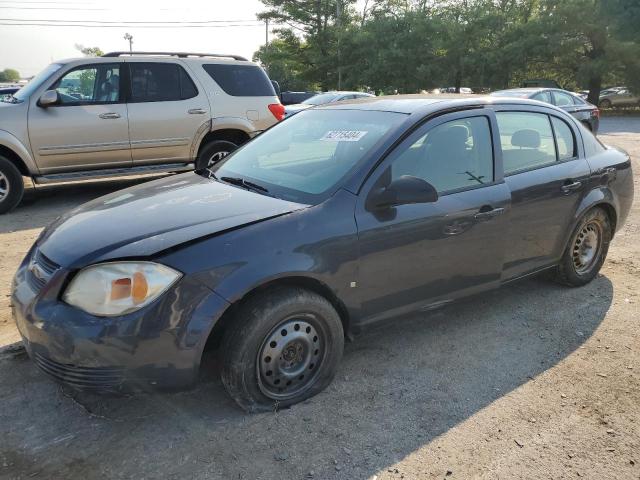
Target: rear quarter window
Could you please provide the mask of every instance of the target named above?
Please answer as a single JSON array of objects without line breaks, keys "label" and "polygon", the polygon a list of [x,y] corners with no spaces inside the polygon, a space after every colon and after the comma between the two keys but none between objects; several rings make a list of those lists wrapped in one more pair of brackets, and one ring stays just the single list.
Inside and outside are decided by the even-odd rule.
[{"label": "rear quarter window", "polygon": [[203,68],[210,77],[228,94],[232,96],[246,96],[250,97],[267,96],[276,96],[275,91],[269,79],[264,71],[259,67],[255,65],[221,64],[204,64]]}]

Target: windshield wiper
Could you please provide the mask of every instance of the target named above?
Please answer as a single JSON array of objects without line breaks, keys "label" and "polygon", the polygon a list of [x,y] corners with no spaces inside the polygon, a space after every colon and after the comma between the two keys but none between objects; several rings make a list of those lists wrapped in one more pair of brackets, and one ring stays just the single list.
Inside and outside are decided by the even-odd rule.
[{"label": "windshield wiper", "polygon": [[230,177],[224,176],[219,179],[230,184],[236,185],[252,190],[264,193],[268,193],[268,189],[262,186],[246,180],[240,177]]}]

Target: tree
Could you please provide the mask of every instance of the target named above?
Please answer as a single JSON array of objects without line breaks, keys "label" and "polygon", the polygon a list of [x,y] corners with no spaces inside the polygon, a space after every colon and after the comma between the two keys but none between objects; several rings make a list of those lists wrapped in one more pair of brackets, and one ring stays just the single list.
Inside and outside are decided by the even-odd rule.
[{"label": "tree", "polygon": [[104,52],[98,47],[86,47],[81,44],[75,44],[75,48],[79,51],[84,55],[88,57],[96,57],[103,56]]},{"label": "tree", "polygon": [[0,71],[0,81],[5,82],[16,82],[20,80],[20,75],[18,71],[14,69],[8,68],[7,68],[2,71]]}]

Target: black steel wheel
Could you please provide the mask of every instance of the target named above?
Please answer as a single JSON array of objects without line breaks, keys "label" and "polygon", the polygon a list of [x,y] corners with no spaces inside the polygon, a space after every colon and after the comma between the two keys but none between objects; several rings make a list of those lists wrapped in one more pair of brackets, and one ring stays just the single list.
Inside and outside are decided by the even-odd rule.
[{"label": "black steel wheel", "polygon": [[304,315],[299,315],[283,321],[272,330],[265,340],[257,356],[258,379],[260,389],[265,396],[275,400],[287,400],[303,393],[309,386],[313,384],[321,368],[325,352],[324,328],[314,314],[308,313]]},{"label": "black steel wheel", "polygon": [[561,283],[571,286],[582,286],[595,278],[605,260],[611,238],[613,233],[610,220],[607,213],[602,208],[596,207],[587,212],[578,223],[566,248],[560,263],[556,270],[556,279]]},{"label": "black steel wheel", "polygon": [[340,317],[331,303],[321,295],[304,289],[292,287],[279,287],[269,289],[251,297],[239,307],[222,340],[222,381],[230,396],[244,409],[251,412],[272,410],[292,405],[317,394],[331,382],[338,368],[344,345],[344,333]]}]

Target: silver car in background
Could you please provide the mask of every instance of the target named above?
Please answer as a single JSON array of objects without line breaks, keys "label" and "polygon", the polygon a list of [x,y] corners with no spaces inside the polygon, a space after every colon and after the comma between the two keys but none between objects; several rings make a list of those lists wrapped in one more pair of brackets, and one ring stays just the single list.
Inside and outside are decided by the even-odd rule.
[{"label": "silver car in background", "polygon": [[246,141],[284,118],[284,110],[267,75],[261,67],[236,55],[159,52],[113,52],[100,57],[71,59],[53,63],[13,95],[0,102],[0,214],[9,211],[19,203],[24,190],[23,175],[37,183],[58,182],[147,173],[168,172],[208,168]]},{"label": "silver car in background", "polygon": [[374,97],[375,95],[363,92],[349,91],[331,91],[329,92],[321,93],[311,97],[298,104],[287,105],[285,108],[285,117],[289,116],[311,107],[321,105],[348,100],[363,98]]}]

